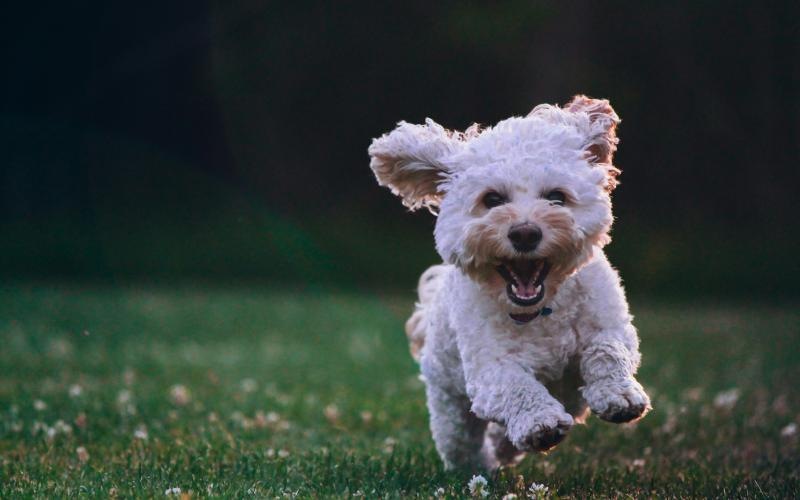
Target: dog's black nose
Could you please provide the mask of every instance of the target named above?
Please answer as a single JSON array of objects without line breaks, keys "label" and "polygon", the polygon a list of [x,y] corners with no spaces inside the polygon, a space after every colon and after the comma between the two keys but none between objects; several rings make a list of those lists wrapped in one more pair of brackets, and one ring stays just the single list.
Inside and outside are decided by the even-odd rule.
[{"label": "dog's black nose", "polygon": [[520,252],[528,252],[534,250],[538,245],[541,240],[542,236],[541,230],[536,226],[530,223],[523,223],[512,226],[508,233],[508,237],[515,249]]}]

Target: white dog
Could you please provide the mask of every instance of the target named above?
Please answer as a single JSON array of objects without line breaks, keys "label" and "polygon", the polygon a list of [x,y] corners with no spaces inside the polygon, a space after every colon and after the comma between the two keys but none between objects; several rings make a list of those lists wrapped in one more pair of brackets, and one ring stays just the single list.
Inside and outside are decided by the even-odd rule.
[{"label": "white dog", "polygon": [[472,127],[463,132],[450,132],[428,118],[424,126],[401,122],[395,130],[373,141],[370,147],[371,167],[381,185],[388,186],[412,210],[423,206],[439,214],[434,231],[437,249],[446,264],[431,267],[420,278],[418,307],[406,326],[413,355],[419,359],[425,380],[431,428],[436,447],[446,467],[495,467],[516,462],[527,451],[545,451],[557,445],[576,421],[581,422],[588,408],[605,420],[619,423],[641,418],[650,408],[650,399],[634,377],[640,362],[637,336],[617,272],[610,265],[602,249],[608,243],[612,217],[610,195],[620,171],[611,164],[618,140],[614,129],[620,120],[607,101],[577,96],[564,107],[540,104],[528,116],[505,119],[492,128]]}]

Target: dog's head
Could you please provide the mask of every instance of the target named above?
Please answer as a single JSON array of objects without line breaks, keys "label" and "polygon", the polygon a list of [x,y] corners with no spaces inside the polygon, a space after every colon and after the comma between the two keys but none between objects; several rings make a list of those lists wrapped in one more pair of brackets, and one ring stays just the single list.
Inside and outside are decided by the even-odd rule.
[{"label": "dog's head", "polygon": [[514,320],[523,323],[533,320],[557,291],[560,284],[589,260],[595,248],[607,244],[612,220],[610,193],[617,184],[616,177],[619,171],[611,164],[617,141],[615,129],[620,120],[608,102],[577,95],[566,106],[539,105],[528,116],[505,119],[493,127],[484,129],[474,126],[463,132],[448,131],[428,118],[424,126],[401,122],[395,130],[373,141],[369,149],[371,166],[380,184],[389,187],[412,210],[425,206],[438,215],[435,231],[436,247],[443,259],[459,267],[507,310]]}]

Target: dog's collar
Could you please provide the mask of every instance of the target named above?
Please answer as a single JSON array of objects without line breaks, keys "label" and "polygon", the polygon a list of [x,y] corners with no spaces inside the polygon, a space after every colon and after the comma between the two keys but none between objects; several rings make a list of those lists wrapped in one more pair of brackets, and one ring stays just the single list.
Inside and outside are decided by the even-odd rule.
[{"label": "dog's collar", "polygon": [[550,308],[545,306],[532,313],[526,314],[518,314],[510,313],[509,315],[514,322],[519,325],[523,325],[528,323],[540,316],[549,316],[554,311]]}]

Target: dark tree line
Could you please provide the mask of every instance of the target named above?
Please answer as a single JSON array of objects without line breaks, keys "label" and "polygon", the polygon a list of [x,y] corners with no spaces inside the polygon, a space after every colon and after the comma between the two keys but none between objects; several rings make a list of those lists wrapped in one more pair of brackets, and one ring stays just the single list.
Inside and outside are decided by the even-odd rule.
[{"label": "dark tree line", "polygon": [[99,2],[30,4],[9,9],[2,22],[3,77],[0,81],[0,210],[6,223],[60,213],[79,218],[126,203],[167,213],[171,210],[243,193],[272,209],[301,218],[309,214],[354,214],[375,221],[397,208],[395,200],[376,188],[367,168],[366,148],[371,138],[391,129],[397,120],[422,121],[428,115],[448,127],[463,128],[476,121],[487,125],[543,102],[564,102],[576,92],[609,98],[623,119],[617,164],[623,169],[623,188],[616,193],[617,215],[632,223],[670,233],[688,227],[720,228],[733,234],[745,226],[757,232],[795,225],[800,103],[800,5],[796,2],[533,2],[514,0],[499,2],[285,2],[252,0],[237,2],[181,2],[152,5]]}]

